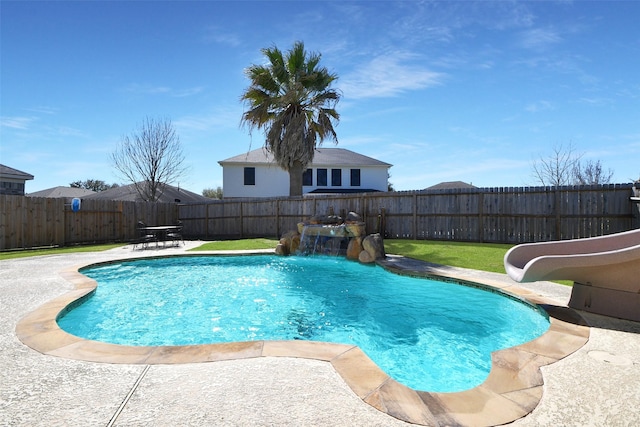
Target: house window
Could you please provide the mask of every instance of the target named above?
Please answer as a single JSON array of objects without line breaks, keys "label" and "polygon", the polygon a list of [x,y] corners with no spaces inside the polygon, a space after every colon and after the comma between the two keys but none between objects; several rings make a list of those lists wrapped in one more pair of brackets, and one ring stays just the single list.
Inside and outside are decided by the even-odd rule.
[{"label": "house window", "polygon": [[309,168],[304,171],[302,177],[302,185],[305,186],[312,186],[312,169]]},{"label": "house window", "polygon": [[361,180],[360,169],[351,169],[350,172],[350,185],[353,187],[357,187],[361,185]]},{"label": "house window", "polygon": [[327,169],[317,169],[317,186],[327,186]]},{"label": "house window", "polygon": [[255,185],[255,167],[245,167],[244,170],[244,185],[246,186],[251,185]]},{"label": "house window", "polygon": [[0,184],[0,194],[19,195],[24,195],[25,185],[24,183],[11,182],[7,181],[2,181]]},{"label": "house window", "polygon": [[341,169],[332,169],[332,186],[340,186],[342,185],[341,180]]}]

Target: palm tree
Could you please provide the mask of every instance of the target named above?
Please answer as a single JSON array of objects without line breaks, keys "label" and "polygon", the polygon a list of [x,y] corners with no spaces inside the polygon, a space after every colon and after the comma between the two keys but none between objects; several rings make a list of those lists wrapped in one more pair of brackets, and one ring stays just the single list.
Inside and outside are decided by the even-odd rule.
[{"label": "palm tree", "polygon": [[334,108],[340,98],[340,94],[329,86],[337,79],[337,75],[331,73],[324,67],[318,67],[321,55],[316,53],[306,53],[303,42],[297,41],[285,56],[276,46],[260,50],[269,61],[268,65],[251,65],[245,72],[251,83],[241,96],[241,100],[248,105],[248,110],[243,113],[242,123],[250,128],[265,131],[265,146],[273,155],[278,165],[289,173],[290,181],[290,196],[302,196],[302,173],[313,160],[315,149],[327,138],[331,138],[337,145],[338,141],[333,122],[339,121],[339,115]]}]

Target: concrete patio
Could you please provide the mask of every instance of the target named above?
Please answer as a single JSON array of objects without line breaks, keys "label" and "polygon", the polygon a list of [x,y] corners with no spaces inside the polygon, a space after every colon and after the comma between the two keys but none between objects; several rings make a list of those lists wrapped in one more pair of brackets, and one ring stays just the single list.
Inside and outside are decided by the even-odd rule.
[{"label": "concrete patio", "polygon": [[[201,363],[163,365],[97,363],[44,355],[26,346],[16,337],[16,326],[21,319],[45,303],[74,289],[73,285],[59,273],[75,266],[121,258],[181,253],[187,248],[198,246],[200,242],[187,242],[186,247],[139,251],[132,251],[130,246],[99,253],[78,253],[0,261],[0,364],[0,426],[108,426],[185,425],[260,426],[305,425],[340,426],[344,425],[375,426],[411,425],[375,409],[360,398],[329,363],[317,360],[287,357],[262,357]],[[640,418],[640,324],[586,313],[580,313],[591,327],[589,341],[579,350],[558,362],[542,367],[544,383],[542,399],[530,414],[511,424],[521,426],[634,426]],[[547,282],[517,284],[504,275],[456,269],[447,269],[471,280],[525,288],[559,305],[567,305],[571,288]]]}]

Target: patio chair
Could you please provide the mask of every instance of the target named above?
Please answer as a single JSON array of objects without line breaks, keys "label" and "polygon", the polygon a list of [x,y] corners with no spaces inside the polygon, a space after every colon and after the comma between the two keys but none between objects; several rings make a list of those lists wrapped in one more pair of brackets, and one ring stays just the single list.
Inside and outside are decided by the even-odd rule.
[{"label": "patio chair", "polygon": [[146,229],[146,225],[143,221],[138,221],[137,225],[138,231],[138,236],[134,244],[134,249],[139,246],[145,249],[148,247],[149,243],[155,242],[157,246],[157,238],[155,234],[149,233]]},{"label": "patio chair", "polygon": [[184,246],[184,239],[182,235],[182,231],[183,227],[181,221],[177,221],[176,224],[176,228],[172,230],[167,233],[167,240],[171,240],[175,246],[179,246],[180,242],[180,240]]}]

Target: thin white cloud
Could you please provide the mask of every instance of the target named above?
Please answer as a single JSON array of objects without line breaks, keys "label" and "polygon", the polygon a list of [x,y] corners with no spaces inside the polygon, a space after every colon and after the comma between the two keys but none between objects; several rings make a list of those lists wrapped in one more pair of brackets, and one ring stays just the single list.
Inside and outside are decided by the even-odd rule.
[{"label": "thin white cloud", "polygon": [[34,112],[39,114],[43,114],[52,115],[57,113],[58,109],[56,108],[44,106],[37,106],[39,107],[35,107],[26,109],[27,111]]},{"label": "thin white cloud", "polygon": [[229,108],[219,109],[208,114],[185,116],[173,121],[179,132],[210,132],[216,129],[238,128],[240,125],[240,120],[242,113],[238,106],[234,108]]},{"label": "thin white cloud", "polygon": [[468,65],[469,59],[468,55],[463,55],[459,53],[455,53],[447,52],[446,54],[434,60],[433,64],[439,67],[449,69],[454,69],[461,68]]},{"label": "thin white cloud", "polygon": [[349,147],[364,146],[369,146],[383,142],[385,138],[378,136],[358,135],[358,136],[343,138],[339,138],[339,147],[345,148]]},{"label": "thin white cloud", "polygon": [[599,77],[590,74],[584,67],[586,63],[588,67],[589,60],[580,55],[572,55],[553,53],[548,52],[544,54],[539,54],[530,58],[515,61],[512,63],[518,66],[522,65],[529,68],[536,68],[545,71],[575,76],[576,81],[586,86],[596,87],[600,82]]},{"label": "thin white cloud", "polygon": [[525,108],[526,112],[537,113],[543,111],[553,110],[555,109],[554,105],[550,102],[548,101],[542,100],[532,103],[528,104]]},{"label": "thin white cloud", "polygon": [[540,50],[547,48],[548,46],[556,44],[562,41],[562,38],[556,30],[549,28],[544,29],[542,28],[533,28],[525,31],[521,33],[521,45],[527,49]]},{"label": "thin white cloud", "polygon": [[42,163],[43,167],[50,167],[53,160],[56,159],[56,153],[55,153],[48,149],[39,150],[23,151],[14,157],[18,163],[26,163],[31,164]]},{"label": "thin white cloud", "polygon": [[170,87],[162,86],[155,86],[143,84],[133,83],[125,87],[125,91],[130,93],[151,95],[167,93],[171,91]]},{"label": "thin white cloud", "polygon": [[403,2],[397,7],[404,12],[398,19],[392,21],[393,25],[387,30],[395,39],[417,43],[439,43],[452,44],[473,34],[478,26],[492,29],[503,30],[523,28],[530,28],[533,24],[535,18],[528,4],[522,2],[500,1],[462,1],[458,2],[448,1],[422,1],[418,2]]},{"label": "thin white cloud", "polygon": [[[392,114],[400,113],[410,108],[406,106],[398,106],[396,107],[380,109],[372,109],[362,112],[355,114],[341,114],[340,122],[355,122],[374,119],[381,117],[385,118]],[[340,107],[340,111],[344,111],[348,109],[351,105],[347,103],[341,102]]]},{"label": "thin white cloud", "polygon": [[139,95],[166,95],[174,97],[188,97],[199,93],[204,90],[204,86],[198,86],[190,88],[176,89],[166,86],[156,86],[144,84],[132,83],[125,88],[125,91],[131,93]]},{"label": "thin white cloud", "polygon": [[501,137],[486,135],[483,134],[484,130],[477,130],[472,128],[460,126],[451,126],[448,130],[452,133],[460,136],[460,138],[464,138],[465,140],[474,141],[484,144],[499,144],[503,142],[503,138]]},{"label": "thin white cloud", "polygon": [[203,38],[206,43],[212,43],[224,45],[232,47],[237,47],[241,45],[241,38],[237,34],[230,31],[222,28],[218,26],[210,26],[205,29],[205,33]]},{"label": "thin white cloud", "polygon": [[0,117],[0,126],[12,129],[21,130],[27,130],[30,126],[36,119],[32,117]]},{"label": "thin white cloud", "polygon": [[603,106],[612,104],[614,102],[610,99],[606,98],[591,98],[583,97],[578,99],[577,103],[593,106]]},{"label": "thin white cloud", "polygon": [[392,54],[375,57],[369,62],[358,67],[351,73],[343,78],[339,85],[346,98],[359,99],[377,97],[394,97],[404,92],[423,89],[441,84],[445,77],[445,74],[432,71],[421,65],[414,65],[410,63],[416,56],[409,53],[396,52]]},{"label": "thin white cloud", "polygon": [[627,87],[625,86],[617,89],[615,93],[618,96],[626,98],[635,99],[636,99],[640,98],[640,84],[635,84]]},{"label": "thin white cloud", "polygon": [[74,128],[66,126],[61,126],[57,128],[57,134],[66,137],[76,137],[87,138],[88,136],[85,132],[79,129]]},{"label": "thin white cloud", "polygon": [[199,86],[197,87],[189,88],[185,89],[172,91],[172,96],[177,97],[186,97],[190,96],[195,95],[202,92],[205,88],[203,86]]},{"label": "thin white cloud", "polygon": [[489,4],[492,8],[492,13],[485,15],[484,23],[491,28],[502,30],[517,28],[529,27],[535,23],[535,16],[531,9],[531,5],[525,2],[519,2],[495,1],[493,2],[480,2],[479,4],[486,8]]}]

